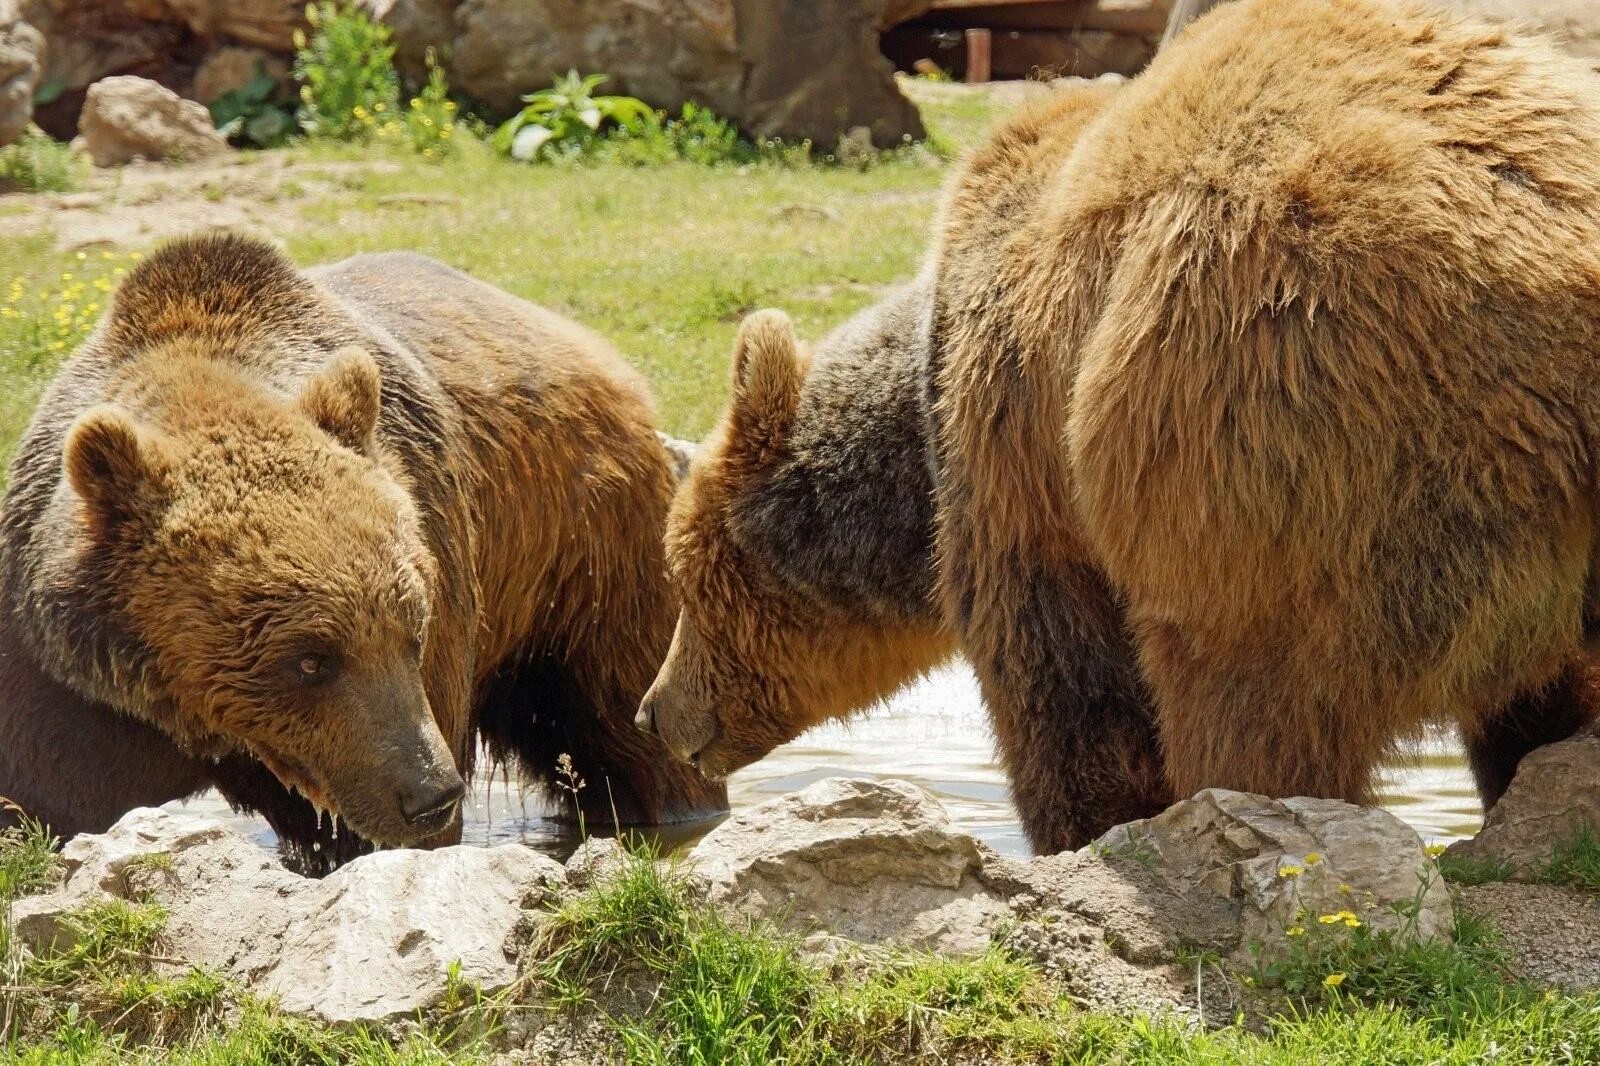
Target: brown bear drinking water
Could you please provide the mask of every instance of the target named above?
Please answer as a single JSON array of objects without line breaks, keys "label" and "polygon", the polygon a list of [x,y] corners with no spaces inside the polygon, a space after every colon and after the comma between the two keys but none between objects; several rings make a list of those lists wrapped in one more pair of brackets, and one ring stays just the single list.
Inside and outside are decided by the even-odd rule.
[{"label": "brown bear drinking water", "polygon": [[[1060,89],[1013,118],[965,166],[942,213],[924,339],[940,611],[978,672],[1020,813],[1038,850],[1065,849],[1207,785],[1365,800],[1375,762],[1431,718],[1458,723],[1486,804],[1498,796],[1523,753],[1571,732],[1595,710],[1580,643],[1596,608],[1600,328],[1600,79],[1538,40],[1429,8],[1364,0],[1245,0],[1204,17],[1131,84]],[[882,431],[830,432],[831,406],[804,401],[812,388],[785,324],[765,315],[746,326],[735,361],[733,405],[669,519],[669,559],[686,598],[675,642],[640,719],[709,773],[729,773],[820,719],[849,711],[929,661],[905,652],[904,634],[801,580],[803,540],[773,535],[800,512],[772,492],[775,471],[809,461],[803,439],[876,440]],[[884,479],[875,500],[830,508],[823,478],[804,515],[846,517],[883,553],[902,550],[862,513],[904,511],[906,486]]]},{"label": "brown bear drinking water", "polygon": [[0,532],[0,793],[64,834],[103,828],[127,809],[215,785],[235,803],[261,811],[302,862],[320,868],[367,845],[449,841],[459,834],[459,803],[480,735],[492,753],[548,782],[562,753],[571,753],[591,817],[642,822],[679,820],[725,810],[725,794],[631,727],[632,713],[668,642],[675,607],[661,562],[660,531],[674,481],[641,383],[606,344],[573,324],[427,259],[403,254],[365,256],[302,273],[261,242],[223,236],[174,241],[129,274],[99,330],[65,366],[41,403],[15,457]]}]

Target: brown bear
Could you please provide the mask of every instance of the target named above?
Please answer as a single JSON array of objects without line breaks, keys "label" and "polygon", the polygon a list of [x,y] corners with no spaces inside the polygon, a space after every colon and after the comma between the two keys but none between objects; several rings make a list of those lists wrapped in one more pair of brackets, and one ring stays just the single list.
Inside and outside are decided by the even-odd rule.
[{"label": "brown bear", "polygon": [[44,395],[13,461],[0,532],[0,793],[62,834],[102,829],[127,809],[217,786],[233,803],[262,812],[300,864],[322,869],[369,846],[448,842],[460,835],[459,803],[481,739],[495,760],[514,759],[531,778],[549,783],[569,753],[590,818],[654,824],[724,811],[726,794],[631,727],[632,714],[668,643],[676,605],[666,578],[659,537],[675,480],[641,381],[603,341],[572,323],[419,255],[367,255],[302,273],[266,243],[221,234],[166,244],[127,275],[102,323]]},{"label": "brown bear", "polygon": [[[1374,764],[1431,719],[1458,723],[1486,805],[1497,798],[1522,755],[1593,717],[1596,692],[1581,647],[1596,610],[1600,325],[1600,80],[1542,40],[1426,7],[1373,0],[1250,0],[1221,6],[1197,22],[1128,85],[1066,87],[1021,111],[963,166],[940,217],[924,355],[940,610],[978,672],[1019,809],[1037,850],[1064,849],[1206,786],[1367,800]],[[676,750],[715,774],[733,770],[860,695],[837,673],[857,671],[869,696],[893,684],[900,637],[813,611],[814,595],[744,527],[804,420],[804,365],[782,325],[764,316],[744,332],[729,415],[669,518],[669,559],[686,600],[674,646],[640,716]],[[818,498],[807,513],[844,515]]]}]

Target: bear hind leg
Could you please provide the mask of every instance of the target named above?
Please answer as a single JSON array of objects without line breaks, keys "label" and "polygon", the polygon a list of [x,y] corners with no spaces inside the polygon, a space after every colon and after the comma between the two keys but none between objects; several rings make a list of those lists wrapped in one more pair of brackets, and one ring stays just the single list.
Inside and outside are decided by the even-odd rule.
[{"label": "bear hind leg", "polygon": [[1522,758],[1537,748],[1569,738],[1583,726],[1593,721],[1600,710],[1600,672],[1581,660],[1568,664],[1559,676],[1542,687],[1522,693],[1481,720],[1461,727],[1462,738],[1485,813],[1492,808],[1507,789]]}]

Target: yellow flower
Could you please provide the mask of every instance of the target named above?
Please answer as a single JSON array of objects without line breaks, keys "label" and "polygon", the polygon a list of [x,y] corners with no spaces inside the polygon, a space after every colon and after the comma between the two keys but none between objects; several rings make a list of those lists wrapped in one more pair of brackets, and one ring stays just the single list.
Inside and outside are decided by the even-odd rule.
[{"label": "yellow flower", "polygon": [[1340,914],[1323,914],[1318,917],[1319,923],[1326,925],[1334,924],[1342,920]]},{"label": "yellow flower", "polygon": [[1337,890],[1343,894],[1349,894],[1352,890],[1351,886],[1347,883],[1339,883]]},{"label": "yellow flower", "polygon": [[1303,871],[1301,866],[1290,864],[1279,865],[1277,873],[1280,878],[1291,878],[1299,876]]},{"label": "yellow flower", "polygon": [[1286,935],[1289,937],[1298,937],[1304,935],[1305,931],[1304,927],[1300,926],[1295,926],[1286,930]]},{"label": "yellow flower", "polygon": [[1328,988],[1337,988],[1343,984],[1347,976],[1345,973],[1334,973],[1326,976],[1323,981],[1323,985]]},{"label": "yellow flower", "polygon": [[1344,923],[1347,927],[1353,929],[1361,927],[1362,923],[1359,919],[1352,915],[1345,918]]},{"label": "yellow flower", "polygon": [[1435,858],[1443,854],[1448,845],[1436,843],[1427,846],[1425,850],[1428,855]]},{"label": "yellow flower", "polygon": [[1321,862],[1323,858],[1319,852],[1314,851],[1306,853],[1304,861],[1307,866],[1314,866]]}]

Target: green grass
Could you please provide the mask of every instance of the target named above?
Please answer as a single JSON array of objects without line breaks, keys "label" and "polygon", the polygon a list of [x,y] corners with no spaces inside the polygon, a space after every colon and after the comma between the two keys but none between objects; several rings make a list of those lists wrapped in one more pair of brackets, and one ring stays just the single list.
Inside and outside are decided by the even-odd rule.
[{"label": "green grass", "polygon": [[1600,892],[1600,842],[1591,826],[1583,825],[1571,838],[1555,846],[1549,859],[1534,869],[1535,879],[1546,883],[1563,885],[1591,892]]},{"label": "green grass", "polygon": [[1437,856],[1435,860],[1440,873],[1448,883],[1463,886],[1473,886],[1509,880],[1515,875],[1515,868],[1509,863],[1495,858],[1479,858],[1446,852]]},{"label": "green grass", "polygon": [[[282,159],[300,167],[279,191],[322,175],[334,187],[284,208],[302,220],[282,233],[290,255],[307,265],[367,251],[406,249],[422,252],[581,321],[614,342],[649,378],[666,429],[691,438],[707,432],[725,400],[727,365],[738,317],[757,306],[784,306],[812,339],[874,301],[881,290],[914,274],[927,243],[928,230],[948,168],[934,152],[897,152],[870,169],[776,163],[734,167],[671,163],[650,167],[608,163],[531,166],[500,158],[483,144],[465,143],[453,159],[435,164],[406,151],[303,142],[290,148],[250,156],[246,168]],[[85,282],[101,252],[57,252],[48,234],[7,240],[7,269],[0,279],[0,319],[0,465],[8,459],[44,384],[104,309],[92,287],[74,293],[62,273]],[[970,146],[1001,110],[982,94],[944,91],[924,104],[930,126],[952,150]]]},{"label": "green grass", "polygon": [[82,180],[87,164],[67,144],[55,140],[31,127],[15,142],[0,148],[0,192],[66,192],[76,187]]}]

